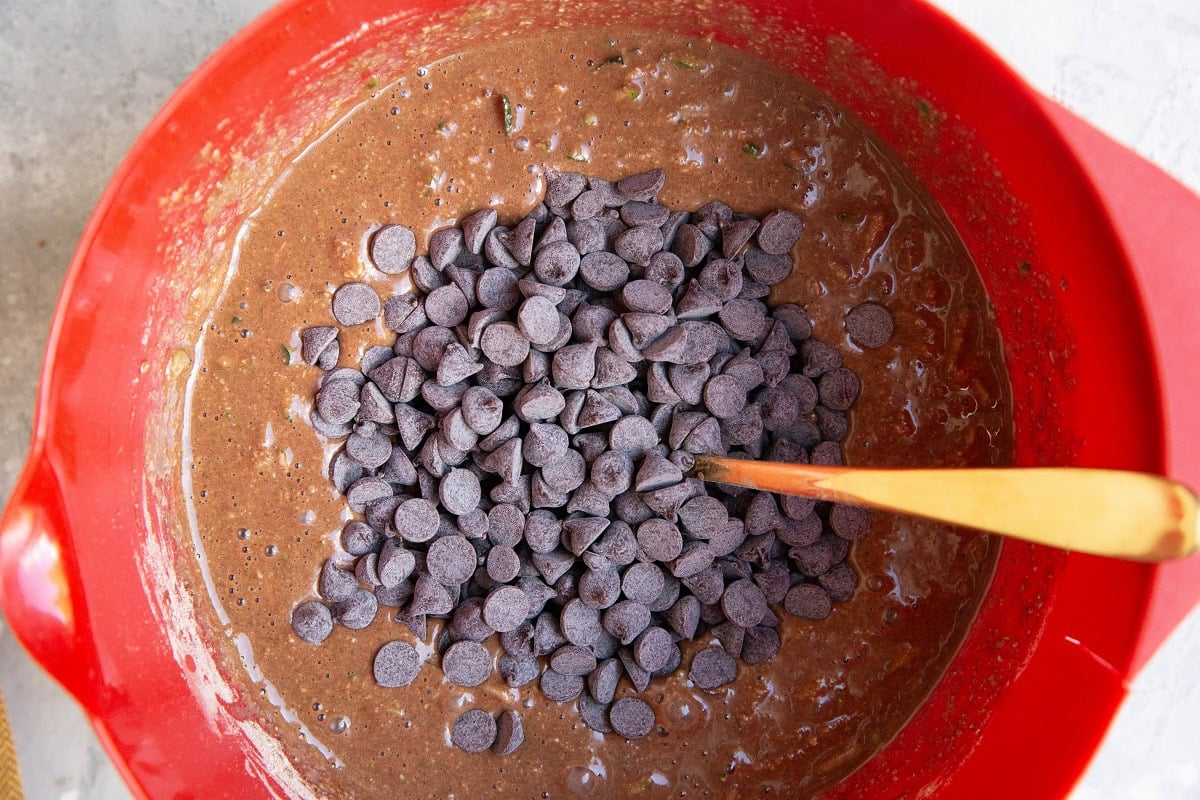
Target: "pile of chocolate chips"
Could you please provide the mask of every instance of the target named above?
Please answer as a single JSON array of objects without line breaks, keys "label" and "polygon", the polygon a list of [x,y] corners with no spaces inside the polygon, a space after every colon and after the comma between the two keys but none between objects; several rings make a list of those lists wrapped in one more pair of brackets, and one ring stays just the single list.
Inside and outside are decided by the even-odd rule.
[{"label": "pile of chocolate chips", "polygon": [[[788,277],[803,221],[787,210],[758,219],[715,201],[689,214],[655,202],[666,177],[657,169],[612,183],[574,173],[549,173],[544,203],[512,227],[500,226],[494,209],[479,211],[432,236],[428,255],[417,255],[415,235],[400,224],[382,227],[369,242],[373,265],[389,275],[408,270],[419,292],[381,299],[366,283],[343,284],[333,296],[332,315],[343,327],[371,323],[380,315],[397,337],[394,346],[367,349],[358,369],[336,368],[340,350],[336,326],[309,327],[302,334],[302,358],[324,370],[311,417],[317,432],[346,442],[330,463],[330,477],[358,518],[342,531],[343,556],[325,562],[316,585],[321,599],[300,603],[292,615],[293,629],[303,641],[321,643],[338,623],[357,630],[376,620],[380,605],[424,640],[429,617],[446,620],[436,644],[444,677],[459,686],[478,686],[491,675],[493,662],[512,688],[536,682],[551,701],[575,703],[588,728],[636,739],[654,729],[654,711],[640,697],[617,689],[624,677],[636,693],[681,667],[680,640],[716,639],[694,656],[687,675],[698,689],[714,690],[736,679],[737,660],[758,665],[779,651],[777,610],[814,620],[854,594],[859,578],[847,557],[851,542],[868,532],[870,515],[864,509],[705,483],[687,475],[697,454],[836,465],[860,382],[831,345],[812,337],[812,320],[799,305],[766,306],[770,287]],[[375,657],[374,674],[381,687],[407,686],[417,675],[422,662],[413,646],[399,640],[386,644]],[[892,317],[881,305],[863,304],[845,318],[850,338],[863,347],[881,347],[892,335]],[[496,726],[491,716],[459,720],[453,742],[474,752],[492,747]],[[511,719],[502,749],[515,749]]]}]

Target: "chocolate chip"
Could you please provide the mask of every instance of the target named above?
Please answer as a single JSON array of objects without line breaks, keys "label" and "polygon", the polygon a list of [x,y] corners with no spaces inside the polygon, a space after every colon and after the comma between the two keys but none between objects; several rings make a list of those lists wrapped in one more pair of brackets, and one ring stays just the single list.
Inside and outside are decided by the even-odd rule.
[{"label": "chocolate chip", "polygon": [[521,298],[517,283],[518,279],[512,271],[502,267],[494,267],[484,271],[481,275],[476,289],[478,302],[487,308],[508,311],[513,308],[520,302]]},{"label": "chocolate chip", "polygon": [[884,306],[874,303],[863,303],[851,309],[845,318],[845,326],[851,340],[856,344],[866,349],[873,349],[881,347],[889,341],[894,331],[894,324],[891,314]]},{"label": "chocolate chip", "polygon": [[732,221],[733,217],[733,211],[727,204],[719,200],[713,200],[696,210],[694,217],[695,222],[708,236],[714,237],[719,234],[721,226]]},{"label": "chocolate chip", "polygon": [[444,508],[452,514],[467,514],[478,507],[481,497],[481,489],[479,479],[474,473],[466,469],[453,469],[442,479],[439,485],[439,498]]},{"label": "chocolate chip", "polygon": [[613,704],[609,714],[610,723],[615,731],[622,736],[628,739],[640,738],[647,735],[653,730],[655,723],[655,718],[653,710],[645,701],[635,697],[623,697]]},{"label": "chocolate chip", "polygon": [[356,630],[365,628],[373,621],[378,610],[378,602],[371,592],[361,589],[356,589],[350,596],[333,604],[332,609],[333,619],[348,628]]},{"label": "chocolate chip", "polygon": [[586,465],[582,455],[573,450],[568,450],[560,458],[541,468],[541,475],[546,484],[556,491],[563,492],[571,492],[583,483],[586,477]]},{"label": "chocolate chip", "polygon": [[315,601],[308,601],[298,605],[293,609],[290,620],[294,632],[302,640],[311,644],[320,644],[329,636],[333,628],[333,620],[329,608],[323,604]]},{"label": "chocolate chip", "polygon": [[395,614],[395,620],[409,628],[409,629],[418,640],[424,641],[427,637],[427,622],[425,614],[408,611]]},{"label": "chocolate chip", "polygon": [[721,432],[724,441],[733,446],[743,446],[759,440],[764,429],[760,408],[757,402],[746,406],[742,412],[727,420],[722,420],[720,424]]},{"label": "chocolate chip", "polygon": [[499,657],[497,668],[499,673],[507,685],[512,688],[518,688],[527,685],[537,679],[541,670],[538,660],[532,657],[522,658],[504,654]]},{"label": "chocolate chip", "polygon": [[551,656],[549,661],[551,669],[564,675],[571,676],[585,676],[592,672],[597,667],[597,660],[593,653],[587,648],[568,644],[557,649]]},{"label": "chocolate chip", "polygon": [[414,588],[413,581],[405,579],[393,587],[377,586],[373,592],[379,605],[394,608],[399,608],[407,604],[412,597]]},{"label": "chocolate chip", "polygon": [[483,605],[482,615],[485,622],[494,630],[501,633],[516,630],[530,615],[530,603],[528,597],[520,588],[513,586],[501,586],[491,591]]},{"label": "chocolate chip", "polygon": [[762,589],[764,597],[769,604],[781,603],[789,589],[791,580],[791,572],[786,562],[779,560],[772,560],[760,571],[753,575],[753,581]]},{"label": "chocolate chip", "polygon": [[523,725],[517,712],[510,710],[500,712],[497,723],[497,734],[491,749],[493,753],[502,756],[510,755],[524,743],[524,734]]},{"label": "chocolate chip", "polygon": [[533,262],[533,271],[540,282],[553,286],[563,286],[573,279],[579,271],[581,260],[579,251],[568,241],[561,241],[547,245],[537,252]]},{"label": "chocolate chip", "polygon": [[790,548],[788,554],[799,572],[807,577],[817,577],[830,569],[836,561],[831,541],[826,537],[822,537],[810,545]]},{"label": "chocolate chip", "polygon": [[614,567],[609,566],[601,569],[589,569],[580,577],[578,585],[579,598],[581,602],[591,608],[599,610],[609,607],[620,598],[621,590],[621,576]]},{"label": "chocolate chip", "polygon": [[301,356],[305,363],[316,366],[323,352],[337,341],[338,329],[331,326],[314,326],[302,330],[300,334],[301,346]]},{"label": "chocolate chip", "polygon": [[668,289],[673,290],[682,284],[686,274],[682,261],[678,255],[668,251],[662,251],[652,254],[649,264],[644,271],[644,279],[655,283]]},{"label": "chocolate chip", "polygon": [[415,254],[416,242],[413,232],[408,228],[401,225],[392,224],[381,227],[371,238],[369,246],[369,257],[376,268],[385,273],[394,275],[399,274],[409,267]]},{"label": "chocolate chip", "polygon": [[785,518],[775,530],[778,539],[789,547],[804,547],[812,544],[819,539],[823,528],[820,518],[813,511],[797,519]]},{"label": "chocolate chip", "polygon": [[726,335],[719,327],[703,321],[688,320],[668,329],[665,333],[643,348],[642,353],[646,359],[677,364],[697,364],[710,360],[717,352],[719,341],[717,334]]},{"label": "chocolate chip", "polygon": [[815,414],[821,437],[827,441],[840,442],[846,438],[849,428],[847,415],[843,412],[834,411],[818,405],[815,410]]},{"label": "chocolate chip", "polygon": [[780,639],[778,634],[774,629],[769,627],[758,626],[746,629],[745,638],[741,651],[741,658],[747,665],[755,665],[766,662],[776,655],[780,646]]},{"label": "chocolate chip", "polygon": [[681,554],[676,558],[670,561],[671,574],[680,579],[693,576],[711,565],[716,556],[711,546],[705,542],[694,540],[688,540],[684,544]]},{"label": "chocolate chip", "polygon": [[365,436],[356,433],[348,437],[345,448],[346,455],[354,462],[367,469],[374,469],[386,463],[391,455],[392,447],[387,437],[381,434]]},{"label": "chocolate chip", "polygon": [[360,392],[359,386],[349,380],[333,380],[323,383],[316,396],[316,410],[325,421],[334,425],[341,425],[351,422],[355,417],[360,408],[359,396]]},{"label": "chocolate chip", "polygon": [[627,262],[616,254],[603,250],[596,250],[583,256],[579,264],[579,276],[587,286],[598,291],[609,292],[618,290],[625,284],[629,277],[629,267]]},{"label": "chocolate chip", "polygon": [[644,562],[636,562],[628,567],[621,579],[621,589],[625,596],[632,600],[647,604],[653,602],[662,591],[665,584],[664,576],[661,568],[654,563]]},{"label": "chocolate chip", "polygon": [[450,283],[448,277],[441,271],[434,267],[427,256],[418,256],[411,262],[410,275],[412,282],[417,289],[427,294]]},{"label": "chocolate chip", "polygon": [[373,587],[381,586],[381,582],[378,576],[377,567],[378,555],[375,553],[370,553],[362,557],[355,562],[354,573],[357,582]]},{"label": "chocolate chip", "polygon": [[616,183],[616,190],[623,198],[634,201],[648,202],[653,200],[662,189],[665,183],[666,177],[665,171],[661,169],[654,169],[623,178]]},{"label": "chocolate chip", "polygon": [[514,401],[514,408],[518,417],[525,422],[543,421],[551,419],[558,415],[565,407],[565,399],[561,392],[549,385],[548,381],[543,380],[535,384],[522,389],[517,395]]},{"label": "chocolate chip", "polygon": [[635,490],[641,492],[648,492],[678,483],[683,480],[683,474],[679,467],[657,453],[651,452],[646,455],[635,476],[634,485]]},{"label": "chocolate chip", "polygon": [[413,599],[408,613],[424,615],[437,615],[450,613],[454,607],[454,599],[447,588],[430,575],[420,575],[414,587]]},{"label": "chocolate chip", "polygon": [[456,586],[469,580],[475,569],[477,561],[475,549],[465,537],[452,535],[439,538],[430,544],[427,556],[427,568],[431,576],[446,586]]},{"label": "chocolate chip", "polygon": [[740,657],[746,636],[746,629],[727,621],[717,624],[712,628],[712,632],[717,638],[725,652],[735,659]]},{"label": "chocolate chip", "polygon": [[852,598],[857,588],[858,582],[858,577],[852,566],[844,561],[836,564],[819,576],[818,581],[823,588],[827,591],[831,599],[836,602],[846,602]]},{"label": "chocolate chip", "polygon": [[353,520],[343,528],[340,539],[343,549],[351,555],[358,556],[376,550],[384,539],[384,534],[361,521]]},{"label": "chocolate chip", "polygon": [[437,532],[440,520],[436,506],[429,501],[422,498],[413,498],[403,502],[396,510],[394,521],[395,528],[404,540],[414,542],[425,542],[432,538]]},{"label": "chocolate chip", "polygon": [[787,254],[799,238],[803,230],[804,222],[795,214],[786,210],[777,210],[767,214],[762,220],[757,236],[758,245],[765,252],[771,254]]},{"label": "chocolate chip", "polygon": [[344,284],[335,291],[332,301],[332,313],[336,320],[343,326],[355,326],[375,319],[381,311],[381,303],[374,289],[364,283],[357,282]]},{"label": "chocolate chip", "polygon": [[737,675],[737,665],[735,659],[721,647],[712,646],[698,652],[693,658],[689,673],[690,680],[699,688],[703,690],[712,690],[733,682]]},{"label": "chocolate chip", "polygon": [[841,466],[843,462],[840,446],[835,442],[820,442],[812,451],[810,458],[812,464],[826,466]]},{"label": "chocolate chip", "polygon": [[850,408],[859,395],[861,385],[858,377],[852,370],[842,367],[827,372],[820,377],[817,383],[820,402],[827,408],[837,411],[844,411]]},{"label": "chocolate chip", "polygon": [[542,510],[533,512],[528,515],[525,525],[524,532],[525,541],[534,553],[549,553],[559,546],[561,534],[561,524],[552,512]]},{"label": "chocolate chip", "polygon": [[494,581],[501,584],[510,582],[516,578],[520,569],[520,559],[516,552],[510,545],[494,545],[488,552],[486,559],[486,567],[487,575]]},{"label": "chocolate chip", "polygon": [[660,228],[667,222],[670,212],[666,207],[652,202],[633,201],[620,206],[619,217],[623,223],[631,227],[648,225]]},{"label": "chocolate chip", "polygon": [[798,617],[813,620],[825,619],[831,613],[832,605],[830,596],[822,586],[810,583],[802,583],[790,588],[784,600],[784,608],[788,613]]},{"label": "chocolate chip", "polygon": [[807,339],[801,343],[800,352],[803,363],[802,375],[811,378],[816,378],[841,366],[841,358],[837,350],[827,343],[814,339]]},{"label": "chocolate chip", "polygon": [[385,643],[376,653],[373,663],[373,676],[378,685],[385,688],[396,688],[410,685],[420,671],[421,659],[416,649],[406,642],[396,640]]},{"label": "chocolate chip", "polygon": [[557,350],[552,359],[552,379],[557,388],[567,390],[588,388],[594,375],[596,363],[595,359],[596,345],[588,343],[567,346]]},{"label": "chocolate chip", "polygon": [[683,547],[683,538],[678,528],[673,524],[663,519],[649,519],[637,527],[637,539],[639,546],[647,558],[657,561],[669,561],[679,556]]},{"label": "chocolate chip", "polygon": [[718,317],[725,330],[736,340],[743,342],[756,342],[766,330],[767,322],[764,310],[759,302],[740,299],[731,299],[723,305]]},{"label": "chocolate chip", "polygon": [[[696,283],[724,304],[736,299],[740,293],[745,279],[741,260],[710,258],[696,278]],[[745,315],[741,313],[742,309],[735,308],[729,316],[735,320],[742,320],[743,327],[748,324],[744,319]],[[739,301],[745,303],[750,301]]]},{"label": "chocolate chip", "polygon": [[559,172],[551,171],[546,173],[546,180],[547,186],[545,194],[545,203],[552,208],[559,208],[567,206],[583,191],[586,185],[586,180],[583,175],[573,172]]},{"label": "chocolate chip", "polygon": [[697,538],[706,539],[721,529],[728,523],[729,517],[727,509],[721,501],[713,497],[702,496],[693,498],[682,505],[679,510],[679,520],[685,531]]},{"label": "chocolate chip", "polygon": [[747,628],[757,625],[762,621],[767,609],[767,603],[762,590],[749,579],[739,579],[727,586],[721,600],[721,609],[730,621]]},{"label": "chocolate chip", "polygon": [[556,671],[552,668],[548,668],[541,674],[540,687],[544,695],[553,702],[568,702],[573,700],[582,693],[584,686],[584,678],[579,675],[565,675]]},{"label": "chocolate chip", "polygon": [[854,541],[861,538],[870,530],[871,512],[865,508],[841,504],[833,504],[829,514],[829,522],[832,529],[838,536],[849,541]]},{"label": "chocolate chip", "polygon": [[472,709],[459,716],[452,726],[451,733],[451,740],[453,744],[468,753],[482,753],[492,747],[497,738],[497,723],[490,714],[479,709]]},{"label": "chocolate chip", "polygon": [[697,226],[685,223],[679,227],[670,250],[681,259],[684,267],[690,269],[698,265],[712,249],[712,242]]},{"label": "chocolate chip", "polygon": [[638,312],[656,314],[664,314],[671,310],[673,303],[672,295],[669,289],[654,281],[642,279],[629,282],[621,288],[620,297],[626,308],[631,312]]},{"label": "chocolate chip", "polygon": [[584,395],[584,401],[581,406],[576,421],[577,426],[580,430],[591,427],[605,425],[618,419],[622,416],[622,410],[609,398],[610,394],[589,390]]},{"label": "chocolate chip", "polygon": [[632,600],[623,600],[604,610],[602,617],[602,627],[623,644],[628,645],[651,623],[651,613],[646,605]]},{"label": "chocolate chip", "polygon": [[614,498],[628,490],[632,482],[633,476],[633,460],[626,453],[618,451],[605,451],[592,460],[590,475],[591,485],[608,499]]},{"label": "chocolate chip", "polygon": [[699,319],[711,316],[721,311],[723,307],[722,301],[712,293],[695,281],[692,281],[685,290],[683,295],[676,304],[675,309],[677,320]]},{"label": "chocolate chip", "polygon": [[454,610],[449,624],[446,628],[452,641],[471,641],[480,642],[492,635],[495,631],[483,618],[483,600],[477,597],[470,597],[460,603]]},{"label": "chocolate chip", "polygon": [[637,378],[637,371],[635,367],[606,347],[602,347],[597,350],[596,357],[596,367],[591,386],[598,389],[621,386],[628,384]]},{"label": "chocolate chip", "polygon": [[388,539],[384,544],[379,553],[376,568],[380,584],[387,588],[396,588],[412,574],[416,565],[415,558],[411,552],[403,547],[394,539]]},{"label": "chocolate chip", "polygon": [[327,559],[322,566],[317,583],[318,594],[328,602],[335,602],[349,598],[359,586],[353,572],[338,567],[331,559]]},{"label": "chocolate chip", "polygon": [[643,417],[637,416],[626,416],[615,422],[609,432],[609,446],[615,451],[620,451],[635,457],[640,456],[658,444],[658,436],[651,422]]},{"label": "chocolate chip", "polygon": [[657,627],[649,627],[637,636],[633,644],[634,657],[638,664],[652,673],[666,665],[670,659],[674,644],[669,633],[664,629]]},{"label": "chocolate chip", "polygon": [[497,322],[487,327],[481,336],[480,347],[486,357],[499,366],[514,367],[522,364],[528,356],[530,348],[530,341],[517,325],[506,322]]},{"label": "chocolate chip", "polygon": [[567,641],[578,646],[585,647],[595,642],[601,632],[601,615],[599,610],[590,606],[581,599],[577,598],[567,603],[563,608],[560,619],[562,634]]},{"label": "chocolate chip", "polygon": [[482,644],[468,640],[453,643],[442,656],[441,668],[447,680],[459,686],[468,688],[482,684],[491,673],[491,657],[488,651]]},{"label": "chocolate chip", "polygon": [[609,733],[613,730],[608,718],[611,700],[607,703],[596,700],[589,692],[582,692],[578,698],[577,707],[580,717],[588,729],[600,733]]},{"label": "chocolate chip", "polygon": [[760,225],[759,221],[754,219],[732,220],[721,223],[720,227],[722,244],[722,253],[728,260],[741,254]]},{"label": "chocolate chip", "polygon": [[769,254],[760,249],[752,247],[745,252],[745,271],[755,281],[770,286],[780,282],[786,278],[791,272],[793,264],[791,257],[786,254]]},{"label": "chocolate chip", "polygon": [[404,335],[417,331],[427,324],[427,318],[424,312],[423,302],[414,295],[410,294],[394,295],[385,301],[383,307],[383,314],[385,327],[397,334]]},{"label": "chocolate chip", "polygon": [[666,621],[677,635],[685,639],[694,639],[697,632],[700,620],[700,601],[692,595],[685,595],[679,597],[665,614]]},{"label": "chocolate chip", "polygon": [[580,193],[571,204],[571,214],[574,220],[589,220],[599,216],[604,210],[605,194],[599,190],[589,189]]},{"label": "chocolate chip", "polygon": [[374,500],[390,496],[393,492],[391,486],[381,479],[368,476],[355,481],[347,490],[345,495],[347,502],[351,509],[360,513],[364,511],[367,504]]},{"label": "chocolate chip", "polygon": [[607,705],[613,701],[621,673],[621,666],[618,660],[611,657],[600,662],[597,666],[586,678],[587,687],[590,694],[597,702]]}]

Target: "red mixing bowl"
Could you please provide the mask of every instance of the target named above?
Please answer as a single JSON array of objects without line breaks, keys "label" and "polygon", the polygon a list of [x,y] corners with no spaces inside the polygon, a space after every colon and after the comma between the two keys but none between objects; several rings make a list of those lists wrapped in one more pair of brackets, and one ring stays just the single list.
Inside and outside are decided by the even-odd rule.
[{"label": "red mixing bowl", "polygon": [[[0,602],[15,635],[83,707],[134,793],[147,798],[267,797],[287,793],[277,752],[243,711],[241,680],[216,668],[175,567],[194,557],[167,522],[175,512],[160,490],[170,426],[157,417],[186,355],[183,310],[209,264],[217,263],[266,183],[226,181],[235,169],[268,181],[306,132],[369,95],[377,74],[384,82],[400,68],[430,15],[461,4],[423,0],[287,0],[226,44],[176,93],[137,142],[99,203],[71,265],[50,336],[29,460],[0,525]],[[766,56],[803,75],[867,121],[902,156],[945,208],[973,254],[996,307],[1014,387],[1018,464],[1075,465],[1155,471],[1200,487],[1200,414],[1190,413],[1199,394],[1200,200],[1151,166],[1035,93],[980,43],[939,12],[916,0],[744,0],[744,6],[785,33]],[[943,681],[899,737],[827,798],[1062,798],[1087,763],[1134,675],[1177,621],[1200,599],[1200,558],[1158,567],[1107,560],[1008,542],[979,616]],[[673,29],[693,17],[663,0],[622,24]],[[736,46],[755,47],[715,25],[701,31]]]}]

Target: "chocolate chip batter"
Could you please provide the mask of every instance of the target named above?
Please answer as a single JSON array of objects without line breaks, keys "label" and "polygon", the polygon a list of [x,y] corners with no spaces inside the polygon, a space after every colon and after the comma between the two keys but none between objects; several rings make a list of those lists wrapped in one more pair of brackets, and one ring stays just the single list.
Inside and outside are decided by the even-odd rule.
[{"label": "chocolate chip batter", "polygon": [[[710,691],[687,685],[692,656],[712,642],[691,642],[676,675],[651,685],[657,728],[635,742],[587,731],[573,704],[555,704],[533,686],[511,691],[495,673],[473,689],[454,686],[429,664],[407,685],[384,689],[371,672],[375,655],[385,641],[402,639],[430,660],[436,623],[423,642],[383,615],[363,631],[338,627],[319,649],[299,639],[288,624],[296,598],[312,595],[320,564],[337,550],[341,528],[353,516],[328,479],[328,453],[307,421],[318,369],[302,365],[300,329],[330,323],[335,288],[359,280],[386,296],[412,285],[409,275],[387,275],[366,266],[368,234],[391,221],[417,230],[416,252],[429,250],[431,233],[478,209],[493,205],[503,222],[521,217],[539,197],[549,168],[618,177],[661,165],[669,171],[662,203],[691,210],[714,198],[753,214],[789,207],[805,220],[792,275],[771,297],[803,304],[815,320],[815,336],[834,342],[863,383],[843,446],[848,463],[881,465],[1004,464],[1012,457],[1010,400],[995,321],[975,268],[940,211],[873,135],[808,84],[719,45],[667,35],[605,29],[549,33],[480,46],[402,75],[304,152],[245,227],[227,288],[209,318],[190,420],[192,499],[209,564],[251,681],[263,681],[261,714],[275,720],[298,768],[324,794],[357,798],[622,796],[747,796],[771,791],[806,797],[850,773],[893,737],[927,695],[959,644],[988,583],[998,547],[985,536],[878,513],[852,555],[863,580],[855,596],[818,622],[782,614],[780,654],[767,664],[740,665],[733,685]],[[455,722],[470,708],[519,710],[525,742],[513,755],[469,754],[450,744]],[[392,338],[381,325],[342,334],[341,363],[358,365],[363,351]],[[886,344],[864,319],[845,327],[846,310],[867,301],[887,307],[896,328]],[[635,703],[619,701],[621,724],[634,729],[644,716]]]}]

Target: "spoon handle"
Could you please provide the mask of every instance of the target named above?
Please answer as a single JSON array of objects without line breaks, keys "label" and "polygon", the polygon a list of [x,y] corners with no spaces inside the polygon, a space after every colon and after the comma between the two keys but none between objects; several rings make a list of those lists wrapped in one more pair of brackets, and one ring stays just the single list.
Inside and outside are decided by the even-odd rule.
[{"label": "spoon handle", "polygon": [[1069,550],[1140,561],[1155,562],[1187,556],[1197,549],[1198,505],[1196,496],[1181,484],[1150,474],[1109,470],[1074,468],[997,468],[905,469],[838,467],[769,462],[696,455],[693,473],[703,480],[856,505],[928,518]]}]

